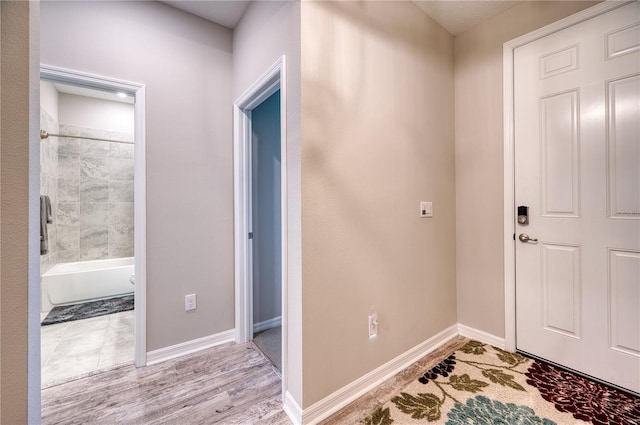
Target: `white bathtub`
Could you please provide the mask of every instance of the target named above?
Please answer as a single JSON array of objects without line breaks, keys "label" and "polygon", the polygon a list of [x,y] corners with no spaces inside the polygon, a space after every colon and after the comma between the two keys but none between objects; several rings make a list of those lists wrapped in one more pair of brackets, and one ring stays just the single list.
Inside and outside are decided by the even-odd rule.
[{"label": "white bathtub", "polygon": [[48,271],[42,275],[42,303],[41,307],[43,312],[51,310],[54,306],[70,304],[114,297],[133,293],[134,287],[129,279],[134,272],[134,257],[57,264]]}]

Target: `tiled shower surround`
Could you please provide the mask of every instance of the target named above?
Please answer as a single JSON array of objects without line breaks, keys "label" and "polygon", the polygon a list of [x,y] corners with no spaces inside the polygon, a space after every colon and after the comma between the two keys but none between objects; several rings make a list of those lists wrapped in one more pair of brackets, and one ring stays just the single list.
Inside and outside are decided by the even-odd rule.
[{"label": "tiled shower surround", "polygon": [[[57,201],[54,210],[54,223],[57,235],[55,256],[58,263],[133,256],[133,219],[134,145],[73,138],[58,138]],[[127,141],[133,141],[133,135],[130,134],[59,124],[59,133],[79,136],[103,138]]]},{"label": "tiled shower surround", "polygon": [[[40,194],[49,196],[52,204],[52,210],[54,217],[57,210],[58,190],[57,182],[58,178],[58,138],[51,137],[41,141],[40,158]],[[48,225],[48,238],[49,242],[48,246],[49,250],[47,254],[41,255],[41,273],[44,273],[56,264],[57,260],[57,234],[55,222]],[[41,128],[51,133],[58,133],[59,129],[58,123],[43,109],[41,109]]]}]

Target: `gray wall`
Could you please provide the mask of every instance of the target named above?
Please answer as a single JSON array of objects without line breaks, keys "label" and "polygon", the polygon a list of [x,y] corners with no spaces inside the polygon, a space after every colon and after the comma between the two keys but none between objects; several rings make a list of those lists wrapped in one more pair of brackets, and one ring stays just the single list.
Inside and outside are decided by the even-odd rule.
[{"label": "gray wall", "polygon": [[[41,63],[146,84],[147,237],[147,349],[154,350],[234,328],[233,259],[233,206],[231,87],[232,31],[158,2],[43,2],[41,6]],[[198,299],[198,310],[188,313],[184,311],[184,295],[196,292]]]},{"label": "gray wall", "polygon": [[287,163],[286,167],[288,240],[287,251],[288,310],[287,314],[288,330],[287,363],[284,367],[285,390],[301,405],[302,401],[302,291],[301,268],[301,195],[300,132],[301,119],[300,110],[301,85],[300,72],[300,3],[296,1],[251,2],[234,32],[233,39],[233,100],[237,99],[246,90],[282,55],[286,55],[286,112]]},{"label": "gray wall", "polygon": [[253,248],[253,320],[255,324],[279,317],[281,312],[281,173],[280,91],[277,91],[252,111],[252,230],[254,237],[252,244]]}]

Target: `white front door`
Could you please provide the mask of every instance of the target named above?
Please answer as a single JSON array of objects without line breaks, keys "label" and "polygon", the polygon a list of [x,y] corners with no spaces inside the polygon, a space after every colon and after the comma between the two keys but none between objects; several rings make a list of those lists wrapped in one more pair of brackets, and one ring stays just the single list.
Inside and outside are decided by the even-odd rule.
[{"label": "white front door", "polygon": [[516,223],[516,345],[518,349],[636,392],[640,390],[640,6],[634,2],[516,49],[514,54],[515,134],[515,205],[528,207],[528,224]]}]

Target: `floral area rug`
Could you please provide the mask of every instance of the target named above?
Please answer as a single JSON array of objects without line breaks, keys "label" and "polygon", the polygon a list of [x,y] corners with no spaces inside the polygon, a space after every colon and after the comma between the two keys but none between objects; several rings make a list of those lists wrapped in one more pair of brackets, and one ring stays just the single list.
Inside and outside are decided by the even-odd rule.
[{"label": "floral area rug", "polygon": [[417,424],[476,425],[577,425],[582,424],[605,425],[640,425],[640,398],[628,394],[594,382],[550,365],[471,340],[460,349],[402,390],[387,403],[373,412],[359,423],[364,425]]}]

